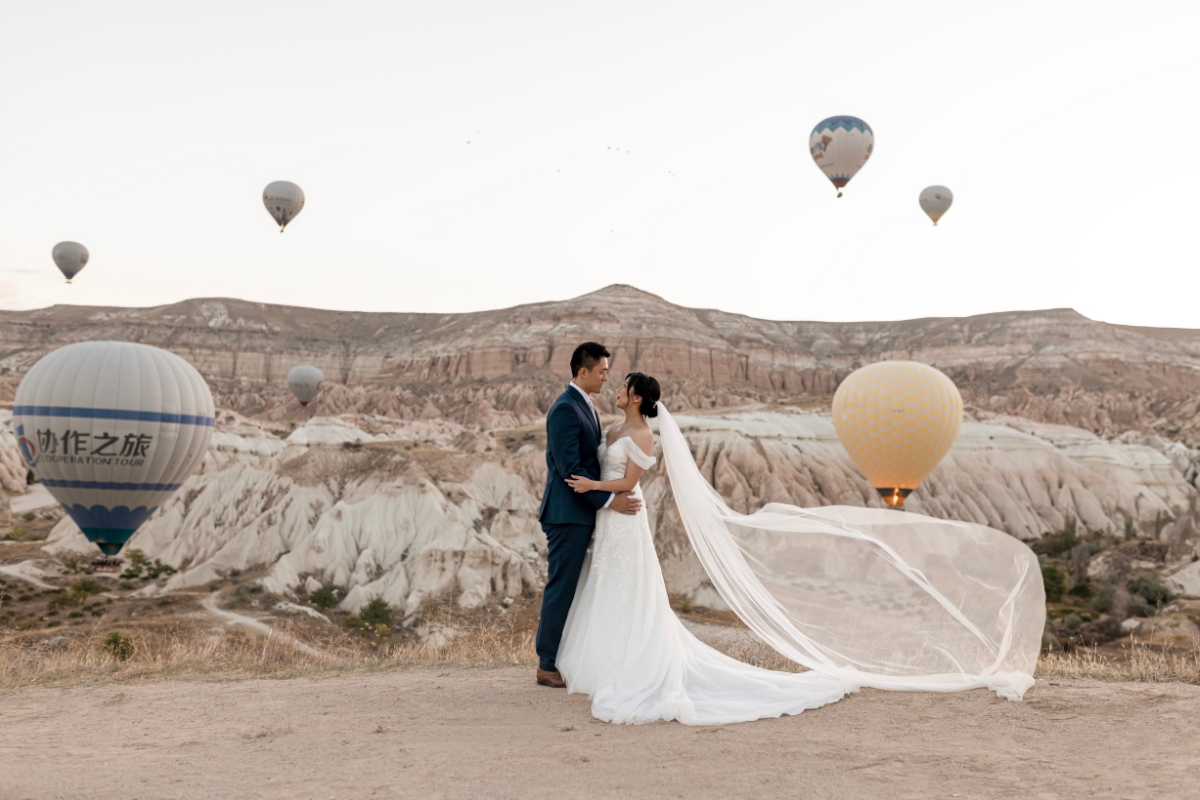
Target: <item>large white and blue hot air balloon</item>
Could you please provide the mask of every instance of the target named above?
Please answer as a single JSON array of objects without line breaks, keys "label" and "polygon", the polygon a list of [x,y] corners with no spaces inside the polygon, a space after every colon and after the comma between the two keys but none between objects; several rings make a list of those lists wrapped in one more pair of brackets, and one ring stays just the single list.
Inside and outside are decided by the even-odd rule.
[{"label": "large white and blue hot air balloon", "polygon": [[177,490],[204,458],[214,429],[214,403],[210,390],[199,373],[183,359],[165,350],[140,344],[102,341],[68,345],[45,356],[32,367],[19,386],[14,400],[13,424],[22,458],[85,534],[107,555],[115,555],[148,517]]},{"label": "large white and blue hot air balloon", "polygon": [[873,131],[863,120],[850,116],[836,116],[820,121],[810,134],[810,154],[817,165],[838,191],[837,197],[842,197],[842,190],[872,155],[874,142]]}]

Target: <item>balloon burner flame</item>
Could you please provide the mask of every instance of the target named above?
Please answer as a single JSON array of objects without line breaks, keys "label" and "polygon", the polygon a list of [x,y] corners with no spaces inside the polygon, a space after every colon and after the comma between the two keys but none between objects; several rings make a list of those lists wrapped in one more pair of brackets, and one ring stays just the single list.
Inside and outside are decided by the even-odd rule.
[{"label": "balloon burner flame", "polygon": [[903,505],[906,499],[911,493],[912,489],[889,487],[877,487],[877,491],[887,506],[892,509],[903,510]]}]

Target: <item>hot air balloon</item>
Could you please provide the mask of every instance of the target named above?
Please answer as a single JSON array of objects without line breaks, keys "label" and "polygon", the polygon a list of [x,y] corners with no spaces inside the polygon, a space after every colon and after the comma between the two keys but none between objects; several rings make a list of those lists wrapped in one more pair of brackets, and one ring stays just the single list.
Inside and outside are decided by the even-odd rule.
[{"label": "hot air balloon", "polygon": [[144,521],[173,494],[203,460],[214,429],[214,402],[206,382],[190,364],[170,352],[141,344],[101,341],[67,345],[45,356],[30,369],[16,391],[12,420],[22,458],[88,538],[109,556],[116,555]]},{"label": "hot air balloon", "polygon": [[933,220],[933,225],[937,226],[939,220],[951,207],[953,200],[952,192],[947,187],[934,185],[926,188],[919,194],[919,203],[921,208]]},{"label": "hot air balloon", "polygon": [[300,402],[301,406],[307,406],[316,396],[320,391],[323,384],[324,375],[317,367],[306,365],[293,367],[289,372],[287,379],[288,387]]},{"label": "hot air balloon", "polygon": [[264,206],[279,225],[281,234],[287,225],[304,208],[305,196],[300,187],[293,183],[286,181],[276,181],[267,185],[263,192],[263,198]]},{"label": "hot air balloon", "polygon": [[928,365],[907,361],[884,361],[855,370],[839,386],[833,398],[833,421],[840,441],[852,459],[890,507],[901,508],[906,498],[930,473],[950,449],[958,434],[963,418],[963,402],[955,385],[945,374]]},{"label": "hot air balloon", "polygon": [[873,152],[873,131],[863,120],[850,116],[836,116],[821,121],[813,130],[810,136],[810,152],[817,165],[838,191],[837,197],[843,196],[841,191],[867,161]]},{"label": "hot air balloon", "polygon": [[52,257],[56,265],[66,278],[69,285],[72,280],[87,264],[90,256],[86,247],[76,242],[64,241],[55,245],[52,251]]}]

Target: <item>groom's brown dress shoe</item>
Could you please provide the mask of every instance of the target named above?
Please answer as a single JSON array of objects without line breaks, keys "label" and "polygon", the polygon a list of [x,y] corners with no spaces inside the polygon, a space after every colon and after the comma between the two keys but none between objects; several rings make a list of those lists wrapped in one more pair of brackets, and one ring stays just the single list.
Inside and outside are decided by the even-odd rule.
[{"label": "groom's brown dress shoe", "polygon": [[549,671],[538,668],[536,674],[537,684],[543,686],[554,688],[566,688],[566,684],[560,673],[557,670],[553,671]]}]

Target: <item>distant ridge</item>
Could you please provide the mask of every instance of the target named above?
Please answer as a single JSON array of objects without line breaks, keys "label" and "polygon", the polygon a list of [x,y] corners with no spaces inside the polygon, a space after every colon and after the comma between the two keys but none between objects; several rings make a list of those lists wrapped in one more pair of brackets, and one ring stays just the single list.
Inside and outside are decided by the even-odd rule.
[{"label": "distant ridge", "polygon": [[56,306],[40,310],[0,312],[0,399],[11,396],[23,372],[46,352],[70,342],[108,338],[144,342],[178,352],[205,373],[221,402],[246,414],[286,417],[294,412],[285,402],[283,378],[293,365],[310,362],[324,370],[330,386],[317,404],[317,414],[339,409],[388,415],[442,415],[461,421],[495,422],[498,414],[518,425],[537,418],[568,377],[569,352],[582,340],[602,341],[612,350],[614,374],[635,369],[657,375],[683,408],[828,396],[849,371],[876,360],[903,358],[931,363],[951,376],[976,414],[1015,413],[1041,421],[1070,423],[1108,436],[1135,429],[1192,441],[1200,393],[1200,331],[1132,327],[1092,321],[1070,308],[1000,312],[967,317],[939,317],[887,322],[772,321],[718,310],[682,307],[631,285],[614,284],[575,298],[466,313],[355,312],[293,307],[226,298],[198,298],[151,308]]}]

